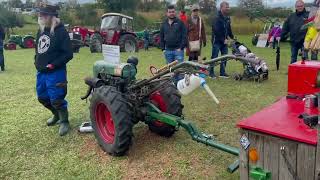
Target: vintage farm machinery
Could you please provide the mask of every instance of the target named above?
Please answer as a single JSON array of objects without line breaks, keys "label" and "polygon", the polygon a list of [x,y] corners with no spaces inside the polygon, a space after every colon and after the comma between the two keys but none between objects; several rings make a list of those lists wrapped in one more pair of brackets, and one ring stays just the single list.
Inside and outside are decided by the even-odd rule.
[{"label": "vintage farm machinery", "polygon": [[[101,26],[99,30],[90,29],[83,27],[77,26],[73,27],[71,33],[77,34],[81,35],[82,42],[84,46],[89,46],[91,53],[102,52],[102,44],[115,45],[120,45],[120,52],[136,52],[144,46],[141,40],[141,44],[133,30],[133,17],[132,17],[117,13],[105,13],[101,18]],[[78,42],[73,42],[76,43]]]},{"label": "vintage farm machinery", "polygon": [[33,36],[31,35],[23,35],[25,36],[17,35],[10,35],[8,42],[7,41],[4,45],[4,48],[7,50],[16,50],[16,46],[18,45],[22,48],[35,48],[35,40]]},{"label": "vintage farm machinery", "polygon": [[[182,114],[183,106],[181,102],[181,96],[174,82],[178,75],[184,75],[185,79],[178,81],[178,87],[183,88],[188,88],[189,93],[198,87],[203,86],[210,96],[218,103],[218,101],[210,89],[206,84],[205,78],[210,65],[218,65],[221,61],[236,60],[246,63],[255,63],[257,62],[253,59],[232,55],[228,55],[208,61],[203,64],[192,62],[185,62],[178,64],[169,65],[156,72],[153,77],[141,80],[136,79],[138,59],[132,57],[128,59],[127,63],[117,64],[112,64],[105,61],[97,61],[93,68],[93,77],[86,78],[85,82],[89,87],[86,95],[81,99],[87,99],[90,95],[90,117],[95,136],[102,149],[111,155],[116,156],[124,155],[129,149],[133,135],[132,132],[133,126],[140,121],[145,122],[149,127],[150,131],[166,137],[171,137],[181,126],[189,133],[193,140],[237,156],[239,155],[239,149],[218,142],[210,135],[199,131],[191,122],[186,120]],[[234,172],[239,166],[238,160],[229,167],[229,172]],[[179,85],[180,81],[183,81],[183,86]]]},{"label": "vintage farm machinery", "polygon": [[[160,29],[162,22],[157,22],[153,23],[153,24],[150,29],[149,36],[149,46],[157,47],[160,48]],[[135,32],[136,35],[139,40],[140,38],[141,42],[144,38],[144,31],[138,31],[140,32]]]}]

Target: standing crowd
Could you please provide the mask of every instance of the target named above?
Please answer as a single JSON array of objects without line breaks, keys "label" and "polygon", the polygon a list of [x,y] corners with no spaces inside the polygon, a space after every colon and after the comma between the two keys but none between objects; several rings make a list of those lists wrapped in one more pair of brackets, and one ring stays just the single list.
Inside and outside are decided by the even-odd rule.
[{"label": "standing crowd", "polygon": [[[160,32],[161,42],[160,46],[164,54],[167,64],[177,60],[180,62],[184,61],[184,49],[190,61],[198,61],[201,56],[201,48],[206,46],[207,42],[205,27],[203,20],[199,15],[199,5],[193,5],[191,9],[191,14],[188,18],[185,11],[180,12],[179,18],[176,17],[176,11],[174,6],[167,6],[167,17],[163,23]],[[291,63],[296,63],[300,51],[303,59],[308,59],[308,49],[304,48],[304,44],[307,32],[307,28],[303,28],[305,25],[307,20],[313,17],[312,13],[306,11],[304,0],[297,0],[295,4],[295,12],[288,17],[284,23],[282,29],[280,23],[275,23],[274,26],[269,33],[269,39],[270,45],[275,49],[278,41],[287,39],[288,34],[290,38],[291,52]],[[224,1],[220,3],[220,8],[212,23],[212,39],[211,37],[212,48],[211,59],[216,58],[221,54],[222,55],[228,54],[228,42],[234,39],[234,37],[231,26],[231,20],[229,16],[230,10],[229,3]],[[226,73],[226,69],[227,64],[226,61],[222,61],[220,65],[220,72],[219,77],[223,78],[227,78],[230,76]],[[311,51],[311,60],[317,60],[318,52],[316,51]],[[216,78],[214,67],[210,67],[210,77]],[[318,11],[319,1],[315,0],[314,5]]]},{"label": "standing crowd", "polygon": [[[200,7],[195,3],[191,8],[191,14],[188,18],[183,10],[180,14],[180,19],[176,17],[176,11],[174,6],[167,6],[167,17],[163,23],[160,30],[160,37],[161,41],[160,46],[164,54],[165,60],[166,58],[166,63],[170,63],[176,60],[180,62],[184,62],[184,50],[186,50],[186,53],[189,58],[188,61],[198,61],[201,55],[201,51],[202,47],[206,47],[207,43],[206,32],[203,20],[199,14]],[[224,1],[220,5],[220,10],[217,15],[214,19],[212,25],[212,37],[211,41],[212,45],[212,54],[211,58],[217,58],[220,52],[222,56],[223,55],[228,54],[228,48],[227,44],[229,40],[234,38],[231,27],[231,21],[229,15],[230,10],[229,3]],[[229,77],[225,70],[227,64],[224,60],[220,65],[220,77],[225,78]],[[214,71],[214,67],[211,67],[210,72],[210,77],[216,78]]]}]

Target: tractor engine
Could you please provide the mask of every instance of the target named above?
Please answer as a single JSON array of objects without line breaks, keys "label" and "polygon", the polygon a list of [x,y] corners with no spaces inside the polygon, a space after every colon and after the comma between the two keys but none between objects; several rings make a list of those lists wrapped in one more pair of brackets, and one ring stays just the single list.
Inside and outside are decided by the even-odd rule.
[{"label": "tractor engine", "polygon": [[137,69],[136,66],[138,64],[138,60],[135,58],[129,58],[127,63],[115,64],[109,63],[105,61],[97,61],[94,65],[93,70],[94,74],[94,78],[92,79],[95,84],[96,85],[92,87],[104,85],[116,87],[119,92],[126,93],[127,91],[127,87],[136,80]]}]

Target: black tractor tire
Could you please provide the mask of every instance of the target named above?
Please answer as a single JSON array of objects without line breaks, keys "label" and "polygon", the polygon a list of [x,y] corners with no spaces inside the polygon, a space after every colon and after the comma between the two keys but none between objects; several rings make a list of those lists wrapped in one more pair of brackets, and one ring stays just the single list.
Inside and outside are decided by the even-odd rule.
[{"label": "black tractor tire", "polygon": [[107,86],[102,86],[102,87],[95,89],[90,100],[90,114],[93,130],[94,128],[94,134],[99,144],[103,150],[113,156],[120,156],[125,155],[129,148],[130,147],[133,135],[132,131],[133,125],[133,117],[132,112],[129,105],[127,101],[119,91],[117,91],[115,87]]},{"label": "black tractor tire", "polygon": [[139,50],[138,41],[136,37],[134,35],[130,34],[124,34],[123,36],[122,34],[119,40],[120,51],[123,52],[138,52]]},{"label": "black tractor tire", "polygon": [[23,47],[21,48],[35,48],[35,39],[32,37],[27,37],[23,39]]},{"label": "black tractor tire", "polygon": [[[154,93],[150,96],[150,101],[155,105],[163,112],[164,112],[180,117],[182,116],[183,105],[181,103],[181,96],[174,85],[168,83],[168,85],[165,85],[163,89]],[[167,124],[165,124],[159,121],[153,121],[149,123],[148,122],[149,129],[150,131],[155,133],[161,136],[168,137],[170,137],[175,133],[176,129],[175,127]],[[160,102],[154,98],[152,97],[155,95],[162,98],[164,106],[161,106],[161,99]]]},{"label": "black tractor tire", "polygon": [[95,33],[91,36],[89,45],[90,49],[90,52],[93,53],[101,53],[102,51],[103,38],[102,37],[99,33]]},{"label": "black tractor tire", "polygon": [[259,38],[259,34],[255,34],[252,38],[252,45],[255,46],[257,45]]}]

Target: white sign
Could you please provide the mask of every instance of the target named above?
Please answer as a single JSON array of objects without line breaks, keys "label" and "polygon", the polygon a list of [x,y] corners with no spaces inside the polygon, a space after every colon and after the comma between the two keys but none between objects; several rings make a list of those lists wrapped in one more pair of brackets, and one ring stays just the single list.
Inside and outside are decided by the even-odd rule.
[{"label": "white sign", "polygon": [[102,50],[104,58],[104,60],[110,63],[116,64],[120,64],[120,47],[118,46],[113,45],[109,45],[103,44],[102,46]]},{"label": "white sign", "polygon": [[257,47],[264,47],[262,48],[266,47],[268,39],[269,34],[268,36],[268,34],[260,34],[259,37],[257,45]]}]

